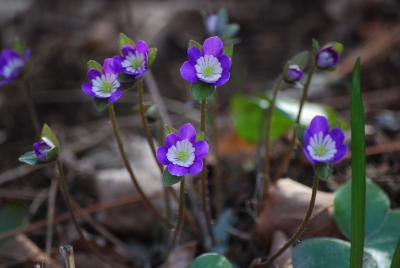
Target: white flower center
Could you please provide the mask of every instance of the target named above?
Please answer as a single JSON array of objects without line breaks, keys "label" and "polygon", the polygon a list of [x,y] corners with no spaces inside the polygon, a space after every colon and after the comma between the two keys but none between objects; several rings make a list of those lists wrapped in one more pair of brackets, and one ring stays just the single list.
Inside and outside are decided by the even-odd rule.
[{"label": "white flower center", "polygon": [[146,55],[143,53],[137,52],[137,51],[134,53],[130,52],[127,57],[125,57],[123,63],[122,61],[122,66],[128,70],[126,71],[128,71],[134,74],[139,74],[144,72],[145,70],[145,63]]},{"label": "white flower center", "polygon": [[175,144],[177,145],[171,146],[168,150],[167,155],[167,159],[174,164],[179,166],[188,167],[192,165],[194,161],[195,157],[195,149],[192,144],[186,138],[185,140],[179,141]]},{"label": "white flower center", "polygon": [[23,67],[24,63],[25,62],[21,59],[19,58],[15,58],[11,60],[3,67],[2,74],[5,78],[9,78],[14,72],[16,70],[19,68]]},{"label": "white flower center", "polygon": [[320,133],[315,134],[311,137],[309,145],[308,144],[307,149],[310,154],[314,160],[321,161],[321,162],[326,161],[332,159],[335,155],[337,151],[335,142],[331,137],[330,135],[323,136],[323,132],[318,132]]},{"label": "white flower center", "polygon": [[206,55],[197,59],[195,67],[196,73],[198,78],[205,82],[207,82],[211,83],[215,82],[221,77],[223,69],[222,68],[220,63],[217,58],[211,55]]},{"label": "white flower center", "polygon": [[120,87],[120,83],[119,83],[117,74],[111,73],[107,73],[109,74],[103,74],[99,76],[92,80],[92,85],[93,85],[92,89],[96,96],[105,98],[109,97]]}]

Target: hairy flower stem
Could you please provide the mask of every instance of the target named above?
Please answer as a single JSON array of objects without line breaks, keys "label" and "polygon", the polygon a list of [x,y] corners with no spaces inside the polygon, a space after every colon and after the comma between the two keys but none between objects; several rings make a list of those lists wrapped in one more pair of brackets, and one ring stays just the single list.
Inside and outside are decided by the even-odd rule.
[{"label": "hairy flower stem", "polygon": [[[156,151],[155,146],[149,125],[145,113],[144,101],[144,97],[143,78],[140,78],[136,83],[138,97],[140,114],[143,128],[144,130],[147,141],[151,149],[152,154],[154,159],[158,165],[161,172],[162,173],[163,173],[163,169],[161,165],[159,163],[156,155]],[[163,187],[165,202],[165,206],[166,216],[168,220],[170,217],[170,213],[171,209],[169,199],[169,195],[168,191],[166,187]]]},{"label": "hairy flower stem", "polygon": [[183,178],[180,183],[179,205],[178,211],[178,215],[177,222],[174,232],[172,236],[171,244],[171,248],[173,248],[175,245],[180,232],[183,220],[184,209],[185,197],[185,178]]},{"label": "hairy flower stem", "polygon": [[[205,217],[207,228],[207,230],[211,239],[212,243],[215,244],[215,240],[212,228],[211,221],[211,217],[209,205],[208,189],[207,172],[207,166],[206,159],[204,159],[203,162],[203,169],[201,173],[201,188],[200,190],[202,202],[202,206]],[[206,131],[206,100],[202,100],[201,103],[201,110],[200,127],[201,131],[204,135],[205,137]]]},{"label": "hairy flower stem", "polygon": [[116,121],[116,116],[114,106],[111,102],[108,106],[109,116],[111,121],[114,134],[118,147],[120,155],[123,161],[125,167],[128,172],[131,179],[139,194],[145,203],[152,212],[163,224],[169,228],[174,227],[168,220],[164,218],[158,210],[154,206],[144,192],[139,183],[135,175],[131,166],[128,158],[126,154]]},{"label": "hairy flower stem", "polygon": [[265,153],[264,156],[264,176],[263,193],[261,197],[261,198],[268,194],[268,190],[270,185],[270,177],[271,179],[270,172],[270,138],[273,112],[275,108],[276,99],[281,85],[282,80],[282,76],[280,74],[279,76],[275,82],[273,90],[273,94],[271,102],[266,115],[266,122],[264,146]]},{"label": "hairy flower stem", "polygon": [[[288,148],[278,169],[276,176],[277,179],[281,177],[286,171],[287,170],[290,163],[292,152],[294,148],[296,141],[296,129],[294,129],[292,135]],[[313,61],[313,62],[308,74],[308,75],[304,88],[300,103],[295,125],[297,126],[300,122],[302,112],[305,101],[307,97],[312,78],[316,70],[316,64],[314,60]],[[315,58],[313,54],[312,53],[311,57],[313,60]]]},{"label": "hairy flower stem", "polygon": [[299,239],[301,239],[301,237],[305,231],[313,211],[315,204],[316,197],[319,183],[319,177],[316,175],[314,175],[313,181],[311,198],[307,209],[306,214],[303,220],[295,234],[275,253],[265,261],[263,262],[259,261],[258,259],[254,261],[253,262],[250,267],[252,268],[261,267],[268,267],[273,264],[274,261],[282,254],[293,244]]},{"label": "hairy flower stem", "polygon": [[213,179],[215,187],[215,205],[217,216],[221,213],[223,209],[223,201],[222,184],[221,177],[220,162],[220,158],[218,150],[218,128],[217,124],[218,108],[217,93],[215,93],[213,102],[212,102],[210,111],[211,113],[211,117],[212,139],[212,143],[214,148],[215,162],[214,172]]},{"label": "hairy flower stem", "polygon": [[40,128],[40,122],[34,105],[32,96],[31,91],[30,83],[27,77],[23,80],[23,93],[24,97],[28,110],[37,138],[40,138],[41,129]]}]

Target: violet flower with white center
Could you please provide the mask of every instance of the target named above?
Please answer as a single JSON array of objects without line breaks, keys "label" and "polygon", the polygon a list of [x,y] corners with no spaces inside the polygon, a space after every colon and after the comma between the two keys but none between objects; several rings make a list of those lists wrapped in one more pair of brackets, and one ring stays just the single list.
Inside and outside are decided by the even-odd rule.
[{"label": "violet flower with white center", "polygon": [[191,83],[202,82],[218,87],[227,83],[230,77],[231,58],[224,54],[223,55],[224,45],[221,39],[217,35],[206,39],[204,42],[201,50],[196,47],[190,47],[187,52],[189,60],[184,62],[180,70],[182,78]]},{"label": "violet flower with white center", "polygon": [[338,63],[342,48],[342,44],[336,42],[335,43],[331,43],[326,45],[320,49],[316,56],[316,64],[319,69],[324,69],[322,70],[330,69],[334,69]]},{"label": "violet flower with white center", "polygon": [[120,83],[118,79],[119,72],[120,66],[111,58],[106,58],[103,64],[103,68],[102,72],[96,69],[89,69],[87,75],[89,82],[82,84],[82,89],[85,94],[91,97],[108,101],[110,103],[116,102],[121,96],[123,92],[119,89],[120,87]]},{"label": "violet flower with white center", "polygon": [[145,74],[148,69],[148,62],[149,48],[146,42],[140,39],[134,46],[130,45],[125,45],[121,50],[123,55],[119,56],[115,56],[114,59],[121,68],[121,71],[126,74],[131,75],[136,79],[141,77]]},{"label": "violet flower with white center", "polygon": [[334,163],[339,161],[345,157],[348,151],[348,146],[344,142],[345,136],[342,130],[338,128],[334,128],[330,130],[327,118],[323,116],[315,116],[312,120],[309,127],[305,130],[304,135],[304,146],[303,150],[306,156],[310,162],[314,164],[321,163]]},{"label": "violet flower with white center", "polygon": [[48,160],[48,158],[49,152],[55,148],[55,146],[48,138],[44,137],[42,137],[41,140],[38,141],[33,144],[33,149],[35,156],[38,161],[44,162]]},{"label": "violet flower with white center", "polygon": [[303,77],[304,73],[300,68],[298,65],[290,65],[287,70],[286,74],[284,77],[285,82],[290,83],[294,83],[300,81]]},{"label": "violet flower with white center", "polygon": [[204,158],[208,155],[209,148],[207,142],[203,140],[196,141],[196,130],[191,123],[186,123],[181,126],[177,134],[173,133],[166,136],[165,141],[165,145],[158,148],[157,153],[157,158],[160,164],[167,166],[167,169],[169,173],[175,176],[183,176],[187,174],[195,175],[202,171]]},{"label": "violet flower with white center", "polygon": [[11,49],[5,49],[0,52],[0,87],[18,78],[22,71],[26,63],[30,57],[30,51],[26,50],[23,56],[15,50]]}]

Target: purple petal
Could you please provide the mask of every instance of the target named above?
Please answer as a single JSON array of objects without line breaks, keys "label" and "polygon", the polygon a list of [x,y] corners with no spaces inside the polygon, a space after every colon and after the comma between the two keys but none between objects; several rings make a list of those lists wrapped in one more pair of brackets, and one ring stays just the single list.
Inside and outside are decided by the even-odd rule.
[{"label": "purple petal", "polygon": [[134,54],[135,50],[131,45],[125,45],[125,47],[124,45],[122,49],[121,49],[123,56],[126,56],[131,53]]},{"label": "purple petal", "polygon": [[90,81],[94,79],[99,76],[101,76],[101,74],[98,70],[94,69],[89,69],[87,73],[88,80]]},{"label": "purple petal", "polygon": [[337,153],[335,155],[329,162],[333,162],[331,163],[337,162],[343,159],[346,155],[348,151],[348,146],[346,144],[342,144],[337,150]]},{"label": "purple petal", "polygon": [[24,57],[25,62],[29,60],[31,55],[31,51],[32,50],[29,49],[25,50]]},{"label": "purple petal", "polygon": [[222,54],[224,46],[222,41],[218,36],[214,36],[206,39],[203,44],[203,51],[204,55],[213,55],[218,57],[219,56]]},{"label": "purple petal", "polygon": [[309,153],[307,149],[307,146],[304,146],[303,149],[303,151],[306,157],[312,164],[316,164],[317,163]]},{"label": "purple petal", "polygon": [[1,87],[9,83],[10,82],[12,81],[9,79],[3,79],[5,80],[0,80],[0,87]]},{"label": "purple petal", "polygon": [[329,130],[329,126],[327,118],[324,116],[315,116],[312,120],[308,129],[309,130],[311,135],[321,132],[325,135],[327,134]]},{"label": "purple petal", "polygon": [[167,167],[169,173],[175,176],[183,176],[188,173],[188,168],[179,166],[178,165],[170,164]]},{"label": "purple petal", "polygon": [[339,146],[343,144],[345,139],[345,136],[343,132],[340,128],[335,128],[331,130],[329,134],[331,138],[335,141],[336,145]]},{"label": "purple petal", "polygon": [[228,71],[224,72],[223,71],[222,75],[218,81],[216,81],[214,85],[217,87],[221,86],[225,84],[229,81],[230,76],[230,72]]},{"label": "purple petal", "polygon": [[224,71],[229,71],[231,67],[231,58],[226,55],[222,55],[218,57],[218,59],[220,63],[223,70]]},{"label": "purple petal", "polygon": [[82,86],[82,91],[87,95],[91,97],[95,97],[95,93],[92,90],[92,85],[88,83],[83,83]]},{"label": "purple petal", "polygon": [[113,64],[114,68],[118,69],[118,71],[121,71],[122,66],[120,65],[122,65],[123,57],[119,56],[114,56],[113,59]]},{"label": "purple petal", "polygon": [[12,49],[5,49],[1,51],[0,57],[6,59],[7,61],[14,58],[21,58],[20,54],[14,50]]},{"label": "purple petal", "polygon": [[103,73],[105,74],[112,73],[116,74],[120,71],[119,70],[118,66],[115,65],[113,58],[107,58],[104,60],[103,67]]},{"label": "purple petal", "polygon": [[116,90],[108,99],[108,102],[111,103],[113,103],[120,99],[122,95],[122,90],[118,90],[120,89]]},{"label": "purple petal", "polygon": [[147,54],[149,50],[149,48],[147,44],[144,40],[138,40],[140,41],[136,42],[135,50],[145,54]]},{"label": "purple petal", "polygon": [[303,146],[306,147],[309,145],[311,137],[312,137],[313,133],[311,133],[311,132],[308,127],[306,130],[305,128],[304,135]]},{"label": "purple petal", "polygon": [[196,139],[196,130],[192,124],[188,123],[186,123],[181,126],[178,132],[178,137],[179,135],[180,140],[188,139],[190,142],[194,143]]},{"label": "purple petal", "polygon": [[187,52],[190,63],[194,65],[196,64],[197,59],[201,57],[202,55],[201,51],[196,47],[191,47],[189,48],[188,48]]},{"label": "purple petal", "polygon": [[177,144],[175,143],[181,139],[174,133],[170,133],[172,134],[168,134],[165,139],[165,145],[168,147],[175,146],[173,145]]},{"label": "purple petal", "polygon": [[195,152],[195,156],[197,160],[201,160],[205,158],[208,154],[209,150],[209,147],[207,142],[203,140],[199,141],[198,141],[194,144]]},{"label": "purple petal", "polygon": [[181,68],[180,69],[180,73],[183,79],[189,82],[194,83],[198,81],[198,80],[194,66],[188,61],[185,61]]},{"label": "purple petal", "polygon": [[195,175],[201,172],[203,168],[203,162],[202,160],[198,160],[194,162],[188,169],[188,173],[192,175]]},{"label": "purple petal", "polygon": [[161,165],[166,165],[170,164],[170,162],[167,157],[168,147],[166,146],[162,146],[157,149],[157,158],[158,160]]}]

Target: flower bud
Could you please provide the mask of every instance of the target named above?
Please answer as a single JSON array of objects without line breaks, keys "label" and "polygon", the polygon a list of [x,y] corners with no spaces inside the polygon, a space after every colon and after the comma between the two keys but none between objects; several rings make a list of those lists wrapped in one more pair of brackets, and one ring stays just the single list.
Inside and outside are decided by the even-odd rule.
[{"label": "flower bud", "polygon": [[304,73],[300,68],[298,65],[290,65],[288,68],[284,77],[285,82],[289,83],[293,83],[297,82],[301,80],[304,74]]},{"label": "flower bud", "polygon": [[334,42],[329,44],[328,44],[321,48],[317,54],[316,59],[316,64],[319,69],[326,70],[334,70],[337,65],[338,64],[340,55],[343,49],[343,45],[340,43]]},{"label": "flower bud", "polygon": [[46,162],[50,161],[55,160],[58,154],[56,151],[57,149],[55,145],[47,138],[42,136],[41,140],[38,141],[33,144],[33,149],[36,159],[41,162]]}]

